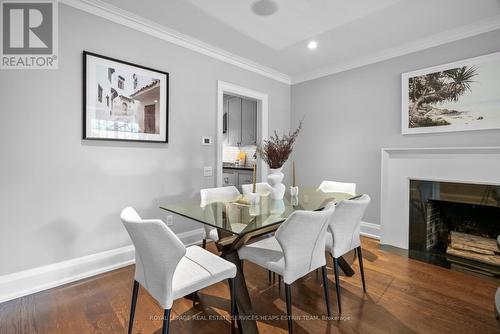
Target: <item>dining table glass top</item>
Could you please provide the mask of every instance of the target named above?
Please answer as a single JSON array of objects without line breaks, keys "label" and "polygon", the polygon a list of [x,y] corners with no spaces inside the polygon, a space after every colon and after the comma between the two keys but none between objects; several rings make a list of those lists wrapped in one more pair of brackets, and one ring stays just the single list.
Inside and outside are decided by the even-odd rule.
[{"label": "dining table glass top", "polygon": [[283,222],[289,215],[298,210],[314,211],[323,209],[331,201],[337,202],[354,197],[352,195],[344,193],[326,192],[310,187],[300,187],[299,196],[293,197],[287,192],[282,200],[273,200],[267,195],[261,195],[259,203],[255,205],[251,205],[246,197],[242,195],[238,200],[227,202],[216,202],[202,206],[200,200],[163,205],[160,208],[168,211],[216,228],[223,230],[232,234],[241,236],[247,233],[256,231],[263,228]]}]

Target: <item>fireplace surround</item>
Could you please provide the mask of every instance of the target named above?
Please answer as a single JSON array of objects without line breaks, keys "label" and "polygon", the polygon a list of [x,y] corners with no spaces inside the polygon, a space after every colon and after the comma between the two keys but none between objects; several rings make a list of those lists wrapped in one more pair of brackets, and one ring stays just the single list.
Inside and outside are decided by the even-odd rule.
[{"label": "fireplace surround", "polygon": [[500,186],[481,184],[464,183],[418,180],[410,180],[409,191],[409,257],[419,260],[449,268],[491,276],[500,276],[500,252],[497,245],[496,239],[500,232]]},{"label": "fireplace surround", "polygon": [[500,186],[500,147],[445,147],[443,148],[386,148],[381,150],[381,213],[380,217],[381,231],[381,244],[395,247],[405,250],[409,250],[409,241],[410,189],[410,180],[433,181],[496,186]]}]

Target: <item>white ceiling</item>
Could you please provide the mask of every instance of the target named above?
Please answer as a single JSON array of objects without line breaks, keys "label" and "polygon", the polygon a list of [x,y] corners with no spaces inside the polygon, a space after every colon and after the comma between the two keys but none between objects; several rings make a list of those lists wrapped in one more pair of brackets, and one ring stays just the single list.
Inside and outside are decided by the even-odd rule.
[{"label": "white ceiling", "polygon": [[[147,1],[125,0],[105,0],[105,2],[223,50],[270,68],[292,77],[293,81],[300,81],[339,69],[351,68],[358,64],[365,64],[367,59],[381,59],[382,55],[401,49],[409,49],[409,45],[433,39],[447,40],[441,36],[467,35],[467,30],[478,32],[478,26],[500,26],[500,0],[275,0],[279,10],[271,16],[258,16],[251,11],[252,0],[151,0]],[[312,39],[318,41],[318,49],[311,51],[305,46]]]},{"label": "white ceiling", "polygon": [[275,2],[278,6],[278,11],[271,16],[258,16],[250,8],[256,0],[186,0],[210,16],[233,28],[249,37],[258,41],[275,50],[281,50],[340,26],[373,13],[383,8],[394,4],[401,0],[358,0],[354,1],[338,0],[266,0]]}]

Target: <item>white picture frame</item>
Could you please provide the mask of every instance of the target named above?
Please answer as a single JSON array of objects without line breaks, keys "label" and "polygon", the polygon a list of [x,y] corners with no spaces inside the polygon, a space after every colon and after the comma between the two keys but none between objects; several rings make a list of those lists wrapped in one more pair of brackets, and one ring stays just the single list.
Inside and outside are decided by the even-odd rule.
[{"label": "white picture frame", "polygon": [[[463,60],[414,71],[403,73],[401,77],[402,85],[401,93],[402,109],[401,125],[403,135],[430,133],[500,129],[500,52]],[[415,83],[430,82],[430,76],[449,71],[457,71],[465,67],[469,69],[474,68],[476,73],[473,77],[468,89],[457,97],[457,101],[432,102],[424,105],[421,110],[417,105],[416,109],[411,109],[414,105],[417,96],[424,96],[415,92],[422,93],[422,89],[415,89]],[[414,93],[412,102],[410,96],[410,88]],[[431,91],[433,85],[427,85]],[[409,88],[412,82],[414,85]],[[425,84],[418,87],[425,87]]]}]

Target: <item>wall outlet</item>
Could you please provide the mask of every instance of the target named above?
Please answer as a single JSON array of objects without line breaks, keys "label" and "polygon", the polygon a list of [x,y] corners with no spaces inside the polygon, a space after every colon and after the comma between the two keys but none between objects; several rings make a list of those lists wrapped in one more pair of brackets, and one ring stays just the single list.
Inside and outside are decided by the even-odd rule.
[{"label": "wall outlet", "polygon": [[204,177],[208,177],[213,176],[213,168],[210,166],[205,166],[203,170],[204,174],[203,173]]},{"label": "wall outlet", "polygon": [[173,226],[173,217],[172,215],[168,215],[166,218],[166,222],[167,226]]}]

